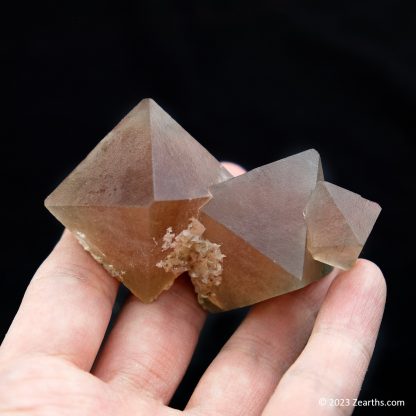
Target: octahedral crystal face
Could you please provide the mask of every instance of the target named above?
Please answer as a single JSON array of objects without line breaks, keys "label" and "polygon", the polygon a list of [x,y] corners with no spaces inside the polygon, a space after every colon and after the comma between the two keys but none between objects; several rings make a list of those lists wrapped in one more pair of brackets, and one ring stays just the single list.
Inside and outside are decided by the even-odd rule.
[{"label": "octahedral crystal face", "polygon": [[160,249],[162,239],[168,226],[172,226],[176,233],[187,227],[190,218],[198,215],[199,208],[211,197],[207,187],[232,177],[210,154],[151,99],[141,101],[96,147],[87,157],[59,186],[45,201],[46,207],[77,237],[80,242],[111,274],[119,279],[138,297],[145,302],[151,301],[172,284],[178,273],[168,272],[154,266],[166,256]]},{"label": "octahedral crystal face", "polygon": [[327,182],[319,182],[309,200],[305,210],[305,218],[308,230],[307,239],[307,247],[313,258],[330,265],[344,269],[352,267],[356,261],[370,233],[381,210],[377,203],[364,199],[359,195]]},{"label": "octahedral crystal face", "polygon": [[188,272],[202,306],[210,311],[227,310],[251,304],[298,289],[321,277],[333,266],[347,268],[352,266],[363,246],[380,211],[379,206],[355,194],[324,181],[319,154],[314,150],[309,150],[261,167],[234,178],[199,144],[152,100],[148,99],[140,102],[97,146],[45,201],[47,208],[74,234],[85,249],[113,276],[119,279],[142,301],[151,302],[183,272]]},{"label": "octahedral crystal face", "polygon": [[265,299],[297,289],[323,276],[326,269],[323,264],[311,259],[306,247],[306,224],[303,217],[303,211],[318,180],[322,180],[323,176],[319,154],[314,150],[309,150],[261,167],[210,188],[213,197],[201,210],[200,220],[206,228],[205,238],[220,244],[222,253],[226,256],[223,262],[222,284],[213,288],[211,292],[199,297],[208,308],[231,309],[258,302]]}]

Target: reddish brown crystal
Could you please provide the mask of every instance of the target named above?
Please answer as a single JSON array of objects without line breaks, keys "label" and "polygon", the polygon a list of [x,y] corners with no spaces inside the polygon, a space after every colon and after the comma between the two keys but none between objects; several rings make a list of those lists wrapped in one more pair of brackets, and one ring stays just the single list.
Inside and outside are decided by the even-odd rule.
[{"label": "reddish brown crystal", "polygon": [[199,208],[211,197],[207,187],[232,177],[210,154],[152,100],[148,99],[140,102],[96,147],[45,201],[45,205],[65,226],[71,230],[81,243],[111,274],[119,279],[138,297],[145,302],[150,302],[172,284],[178,273],[168,272],[154,266],[166,256],[161,250],[163,236],[170,225],[177,234],[187,226],[190,218],[198,215]]},{"label": "reddish brown crystal", "polygon": [[302,287],[323,275],[325,270],[324,265],[312,259],[306,249],[306,224],[303,217],[303,211],[318,180],[324,179],[319,155],[315,150],[309,150],[261,167],[210,188],[213,197],[201,210],[200,220],[206,228],[204,237],[221,245],[221,250],[224,255],[222,281],[221,285],[214,287],[210,293],[201,295],[200,299],[207,308],[226,310],[252,304]]},{"label": "reddish brown crystal", "polygon": [[353,266],[357,259],[370,233],[381,210],[380,206],[376,203],[365,199],[359,195],[327,182],[318,182],[316,187],[305,209],[305,218],[308,229],[307,247],[314,259],[342,269],[347,269]]},{"label": "reddish brown crystal", "polygon": [[328,265],[346,268],[353,265],[380,211],[379,206],[337,186],[324,182],[319,154],[312,149],[261,167],[234,178],[199,144],[153,101],[148,99],[141,102],[115,127],[45,201],[47,208],[75,235],[86,250],[113,276],[121,281],[143,302],[150,302],[171,285],[177,276],[188,271],[202,306],[209,310],[227,310],[255,303],[302,287],[323,276],[328,270]]}]

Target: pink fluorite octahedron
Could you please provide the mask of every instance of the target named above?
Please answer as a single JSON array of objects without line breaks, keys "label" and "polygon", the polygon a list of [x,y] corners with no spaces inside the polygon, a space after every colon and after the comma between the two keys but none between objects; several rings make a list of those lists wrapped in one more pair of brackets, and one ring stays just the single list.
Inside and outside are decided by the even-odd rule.
[{"label": "pink fluorite octahedron", "polygon": [[323,276],[331,266],[349,268],[354,264],[380,212],[380,206],[356,194],[324,181],[319,153],[309,150],[255,169],[233,179],[217,160],[150,98],[140,102],[90,153],[45,201],[46,207],[75,235],[86,250],[113,276],[121,281],[143,302],[151,302],[170,286],[179,275],[188,270],[202,306],[210,311],[227,310],[252,304],[302,287]]}]

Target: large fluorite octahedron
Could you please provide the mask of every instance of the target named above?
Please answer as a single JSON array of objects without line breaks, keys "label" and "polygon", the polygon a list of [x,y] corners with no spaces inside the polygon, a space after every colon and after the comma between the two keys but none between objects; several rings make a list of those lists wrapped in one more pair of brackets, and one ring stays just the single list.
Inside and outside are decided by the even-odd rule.
[{"label": "large fluorite octahedron", "polygon": [[221,244],[221,251],[225,254],[222,284],[215,287],[205,300],[224,310],[253,303],[300,288],[322,276],[325,269],[324,265],[312,259],[306,247],[307,227],[302,213],[318,181],[324,179],[319,154],[313,149],[304,152],[255,169],[245,174],[209,188],[213,197],[201,210],[200,220],[207,229],[205,234],[206,238]]},{"label": "large fluorite octahedron", "polygon": [[[143,302],[151,302],[167,289],[184,270],[188,270],[202,306],[211,311],[231,309],[252,304],[302,287],[323,276],[333,266],[348,268],[354,264],[380,212],[379,206],[355,194],[324,181],[319,153],[309,150],[261,167],[234,178],[194,139],[152,100],[147,99],[140,102],[97,146],[45,201],[47,207],[78,239],[83,246],[113,276],[119,279]],[[210,276],[203,269],[216,271]]]},{"label": "large fluorite octahedron", "polygon": [[172,226],[175,232],[187,227],[190,217],[196,217],[201,206],[210,199],[208,187],[231,177],[218,161],[152,100],[143,100],[101,141],[86,158],[57,188],[45,201],[46,207],[77,237],[80,242],[112,275],[120,280],[140,299],[145,302],[153,301],[163,290],[169,288],[178,274],[173,272],[167,272],[154,266],[166,255],[160,249],[160,242],[168,227]]}]

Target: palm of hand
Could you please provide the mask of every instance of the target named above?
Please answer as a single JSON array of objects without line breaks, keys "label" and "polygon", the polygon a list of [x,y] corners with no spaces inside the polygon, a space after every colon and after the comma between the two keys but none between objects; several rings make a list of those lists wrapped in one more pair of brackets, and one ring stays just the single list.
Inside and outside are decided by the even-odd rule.
[{"label": "palm of hand", "polygon": [[[172,415],[182,412],[166,407],[188,365],[206,315],[197,305],[191,285],[182,277],[153,304],[144,305],[132,297],[126,302],[112,331],[98,354],[111,314],[118,283],[107,275],[83,250],[67,231],[54,251],[39,269],[28,288],[18,313],[0,349],[0,415],[18,414],[23,415]],[[349,272],[336,272],[302,290],[264,302],[255,306],[212,363],[200,381],[184,412],[193,415],[271,415],[282,414],[303,415],[336,414],[340,409],[319,407],[319,397],[352,398],[357,396],[373,349],[385,301],[385,285],[381,272],[370,262],[361,260]],[[342,409],[348,414],[353,411],[351,407]]]}]

